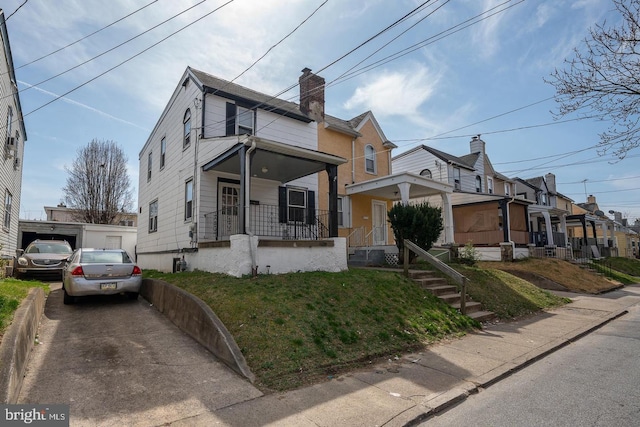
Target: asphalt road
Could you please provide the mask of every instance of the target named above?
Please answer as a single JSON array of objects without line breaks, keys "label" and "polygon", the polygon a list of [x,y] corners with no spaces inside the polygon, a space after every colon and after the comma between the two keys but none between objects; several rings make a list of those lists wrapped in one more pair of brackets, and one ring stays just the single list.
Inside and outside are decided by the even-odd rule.
[{"label": "asphalt road", "polygon": [[18,403],[69,404],[71,426],[155,426],[192,417],[260,396],[261,392],[216,359],[213,355],[176,327],[145,300],[130,301],[125,296],[87,297],[70,306],[63,305],[61,283],[51,283],[52,291],[47,300],[37,339],[39,343],[33,350]]},{"label": "asphalt road", "polygon": [[624,316],[494,385],[445,412],[424,422],[422,426],[456,426],[473,424],[479,426],[639,426],[640,419],[640,307],[636,305]]}]

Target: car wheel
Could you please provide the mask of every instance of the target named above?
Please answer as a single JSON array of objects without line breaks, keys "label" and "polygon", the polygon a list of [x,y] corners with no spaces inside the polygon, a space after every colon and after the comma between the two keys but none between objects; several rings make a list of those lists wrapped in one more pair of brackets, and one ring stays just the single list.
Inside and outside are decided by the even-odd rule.
[{"label": "car wheel", "polygon": [[66,289],[63,289],[63,303],[66,305],[73,304],[75,300],[75,298],[67,293]]},{"label": "car wheel", "polygon": [[139,293],[137,292],[129,292],[128,291],[127,296],[130,300],[137,300],[138,298]]}]

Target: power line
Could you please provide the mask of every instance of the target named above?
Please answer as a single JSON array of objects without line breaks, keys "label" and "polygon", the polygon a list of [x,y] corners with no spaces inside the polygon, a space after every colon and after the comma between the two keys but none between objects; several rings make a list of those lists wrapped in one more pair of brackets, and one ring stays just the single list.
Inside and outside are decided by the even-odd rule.
[{"label": "power line", "polygon": [[[631,176],[633,177],[618,178],[601,180],[593,181],[595,180],[590,180],[587,182],[592,183],[606,182],[617,181],[633,179],[637,179],[640,178],[640,176]],[[583,184],[583,181],[574,181],[576,182],[560,183],[556,183],[559,185]]]},{"label": "power line", "polygon": [[153,4],[159,0],[154,0],[149,3],[117,20],[89,34],[66,45],[31,61],[17,67],[16,66],[16,70],[28,66],[48,57],[55,54],[76,44],[106,29],[114,25],[139,12]]},{"label": "power line", "polygon": [[[329,68],[369,43],[376,38],[408,19],[422,9],[422,8],[432,0],[427,0],[397,20],[363,42],[327,65],[315,72],[319,73]],[[254,106],[255,109],[267,105],[267,103],[278,99],[278,97],[298,86],[300,82],[297,82],[282,90],[265,101]],[[227,118],[224,120],[204,126],[203,129],[219,129],[226,124]],[[263,129],[278,120],[282,116],[280,116],[256,130],[257,131]],[[297,97],[293,97],[289,99],[294,99]],[[236,116],[229,118],[235,118]]]},{"label": "power line", "polygon": [[[37,87],[41,85],[65,74],[86,64],[107,54],[153,30],[185,13],[194,8],[209,0],[201,0],[201,1],[177,14],[142,32],[109,49],[70,68],[64,71],[59,73],[19,91],[17,92],[20,93],[25,92],[33,87]],[[12,94],[5,96],[6,97],[14,96]],[[160,40],[164,41],[165,39]]]},{"label": "power line", "polygon": [[236,0],[228,0],[227,2],[218,7],[192,22],[184,26],[153,44],[134,55],[83,83],[62,94],[50,101],[23,115],[25,117],[47,106],[86,85],[92,82],[128,62],[170,38],[171,37],[203,19],[231,3]]},{"label": "power line", "polygon": [[5,23],[10,18],[19,10],[29,1],[27,0],[25,0],[21,5],[5,19]]}]

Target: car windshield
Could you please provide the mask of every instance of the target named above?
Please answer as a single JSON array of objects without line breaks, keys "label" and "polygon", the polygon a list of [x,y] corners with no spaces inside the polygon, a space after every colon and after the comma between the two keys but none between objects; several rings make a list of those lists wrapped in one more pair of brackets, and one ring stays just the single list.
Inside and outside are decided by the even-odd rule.
[{"label": "car windshield", "polygon": [[80,264],[93,264],[102,263],[113,264],[132,263],[127,253],[123,251],[88,251],[86,252],[82,252],[80,259]]},{"label": "car windshield", "polygon": [[26,251],[26,253],[42,253],[65,254],[69,254],[72,252],[70,246],[60,243],[38,243],[29,246]]}]

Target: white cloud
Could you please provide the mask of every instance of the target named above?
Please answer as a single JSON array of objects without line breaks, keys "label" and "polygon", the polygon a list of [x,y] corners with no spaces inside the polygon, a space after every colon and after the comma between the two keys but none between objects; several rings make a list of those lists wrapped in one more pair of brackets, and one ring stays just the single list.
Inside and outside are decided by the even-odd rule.
[{"label": "white cloud", "polygon": [[415,65],[396,71],[384,71],[376,75],[370,75],[365,84],[357,88],[352,96],[343,106],[349,110],[373,110],[378,117],[398,115],[406,116],[411,119],[418,121],[420,106],[432,96],[438,84],[439,76],[433,73],[426,67],[420,64]]}]

